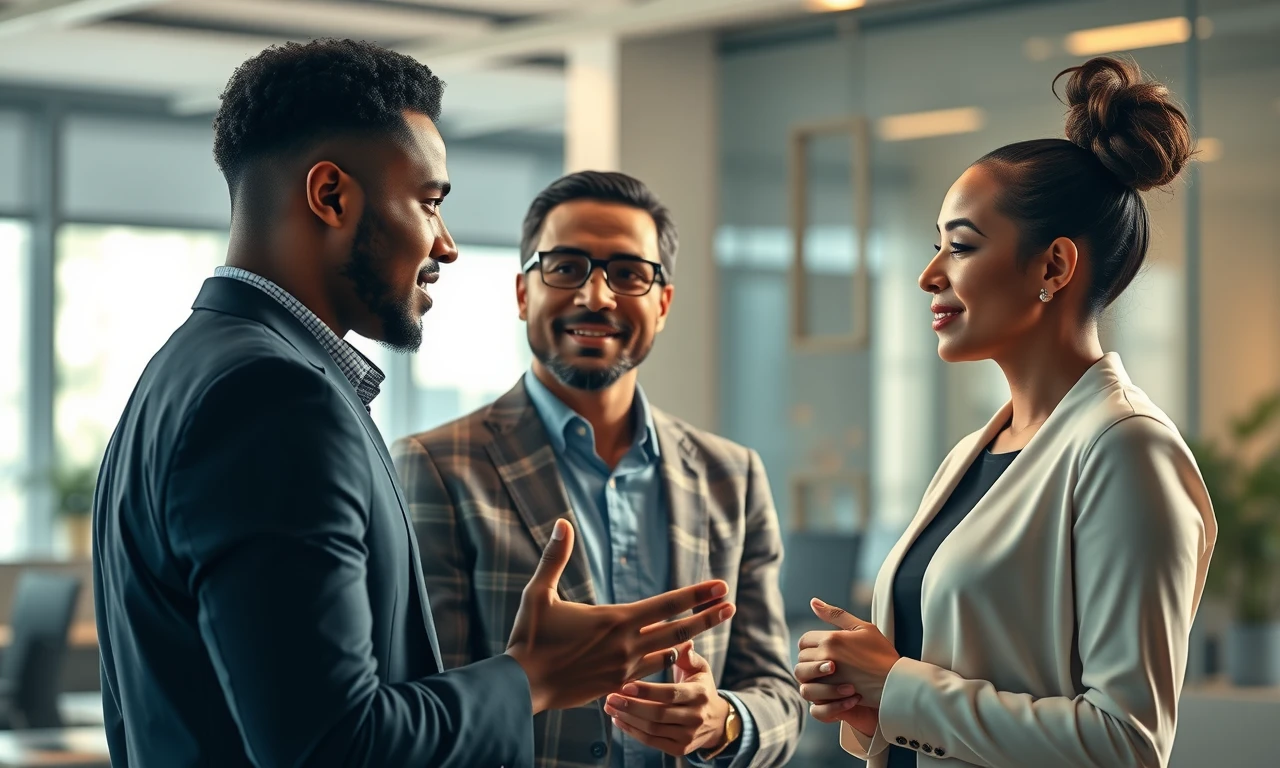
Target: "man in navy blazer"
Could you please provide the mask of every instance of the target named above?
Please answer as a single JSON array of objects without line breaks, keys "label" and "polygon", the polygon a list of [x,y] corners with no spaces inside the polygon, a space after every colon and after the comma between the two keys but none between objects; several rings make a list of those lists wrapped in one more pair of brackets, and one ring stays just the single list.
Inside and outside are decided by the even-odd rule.
[{"label": "man in navy blazer", "polygon": [[[174,768],[190,766],[529,766],[533,758],[532,714],[581,705],[672,663],[681,643],[732,616],[721,582],[710,582],[631,605],[596,608],[559,600],[556,588],[575,538],[567,521],[554,521],[541,567],[527,586],[506,655],[443,673],[414,536],[390,458],[368,410],[384,375],[342,338],[350,330],[408,352],[420,346],[428,286],[458,254],[439,213],[449,186],[442,141],[436,128],[442,85],[424,65],[364,42],[324,40],[269,49],[242,65],[231,79],[215,122],[215,157],[231,189],[232,225],[227,264],[205,283],[186,322],[147,365],[110,441],[95,497],[94,582],[107,734],[113,765]],[[700,605],[702,610],[676,621],[664,621]]]}]

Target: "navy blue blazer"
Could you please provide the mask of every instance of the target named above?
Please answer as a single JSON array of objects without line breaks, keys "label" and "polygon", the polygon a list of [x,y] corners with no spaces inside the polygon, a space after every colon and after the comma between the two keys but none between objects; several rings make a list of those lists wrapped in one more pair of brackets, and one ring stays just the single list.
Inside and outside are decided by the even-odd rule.
[{"label": "navy blue blazer", "polygon": [[517,663],[505,655],[443,673],[412,524],[385,444],[357,394],[314,336],[288,311],[259,288],[219,276],[206,281],[188,320],[150,360],[106,449],[94,505],[94,587],[108,740],[114,768],[389,766],[529,766],[534,757],[528,680]]}]

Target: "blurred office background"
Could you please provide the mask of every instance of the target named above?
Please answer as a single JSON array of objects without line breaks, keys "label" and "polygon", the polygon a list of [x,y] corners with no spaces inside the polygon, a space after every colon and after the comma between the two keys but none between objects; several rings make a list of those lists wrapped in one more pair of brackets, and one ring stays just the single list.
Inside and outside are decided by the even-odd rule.
[{"label": "blurred office background", "polygon": [[[917,275],[932,254],[936,211],[950,183],[981,153],[1012,140],[1061,135],[1063,108],[1048,88],[1055,73],[1096,53],[1127,53],[1184,99],[1199,138],[1199,159],[1171,191],[1149,194],[1155,234],[1147,268],[1104,322],[1105,344],[1190,438],[1233,445],[1233,423],[1280,387],[1280,99],[1280,0],[215,0],[7,0],[0,10],[0,644],[22,635],[23,575],[61,573],[83,580],[64,624],[69,649],[52,675],[59,708],[46,726],[88,724],[89,731],[64,732],[73,747],[93,748],[97,665],[87,558],[87,516],[93,476],[111,431],[143,365],[187,314],[201,283],[223,259],[230,213],[225,186],[212,161],[210,121],[222,86],[238,63],[272,43],[329,35],[373,39],[422,59],[448,82],[441,122],[454,190],[443,210],[462,256],[443,270],[422,351],[412,358],[354,339],[390,376],[372,411],[387,441],[472,411],[508,389],[530,361],[513,291],[520,220],[533,194],[566,170],[612,167],[644,178],[673,209],[682,240],[673,317],[641,375],[656,405],[761,452],[791,550],[784,586],[798,631],[804,629],[808,594],[860,608],[882,559],[907,522],[938,463],[958,438],[983,424],[1008,395],[994,364],[941,364]],[[1274,600],[1280,563],[1280,500],[1255,503],[1252,534],[1220,549],[1214,568],[1238,569],[1270,592],[1271,613],[1243,615],[1232,595],[1210,595],[1198,626],[1174,765],[1273,766],[1266,724],[1280,722],[1280,613]],[[851,765],[828,728],[812,727],[793,766]],[[20,748],[0,739],[0,765],[18,764]],[[1253,446],[1234,460],[1250,469],[1268,449]]]}]

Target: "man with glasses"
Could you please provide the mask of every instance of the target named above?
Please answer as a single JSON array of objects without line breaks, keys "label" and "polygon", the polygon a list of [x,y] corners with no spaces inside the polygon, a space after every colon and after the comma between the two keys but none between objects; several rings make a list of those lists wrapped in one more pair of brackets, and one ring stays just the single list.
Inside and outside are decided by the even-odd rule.
[{"label": "man with glasses", "polygon": [[641,181],[620,173],[581,172],[564,177],[537,195],[524,221],[516,297],[534,357],[532,368],[498,401],[451,424],[397,441],[392,450],[416,527],[445,666],[462,666],[502,652],[519,606],[520,588],[534,571],[551,524],[559,517],[569,517],[580,536],[559,588],[565,600],[601,604],[631,602],[709,577],[726,581],[738,616],[681,650],[672,670],[626,686],[589,705],[535,717],[535,750],[540,768],[586,765],[637,768],[691,764],[738,768],[784,765],[795,750],[804,717],[803,704],[789,669],[789,644],[778,580],[783,545],[768,483],[757,453],[695,428],[651,406],[637,382],[638,369],[664,326],[673,298],[677,234],[667,210]]}]

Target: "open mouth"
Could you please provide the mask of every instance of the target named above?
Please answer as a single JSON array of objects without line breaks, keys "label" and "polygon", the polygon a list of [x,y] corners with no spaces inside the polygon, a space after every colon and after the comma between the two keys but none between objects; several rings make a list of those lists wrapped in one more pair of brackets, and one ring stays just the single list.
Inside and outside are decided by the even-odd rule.
[{"label": "open mouth", "polygon": [[964,310],[956,308],[935,308],[933,312],[933,318],[932,327],[935,331],[941,329],[955,320]]}]

